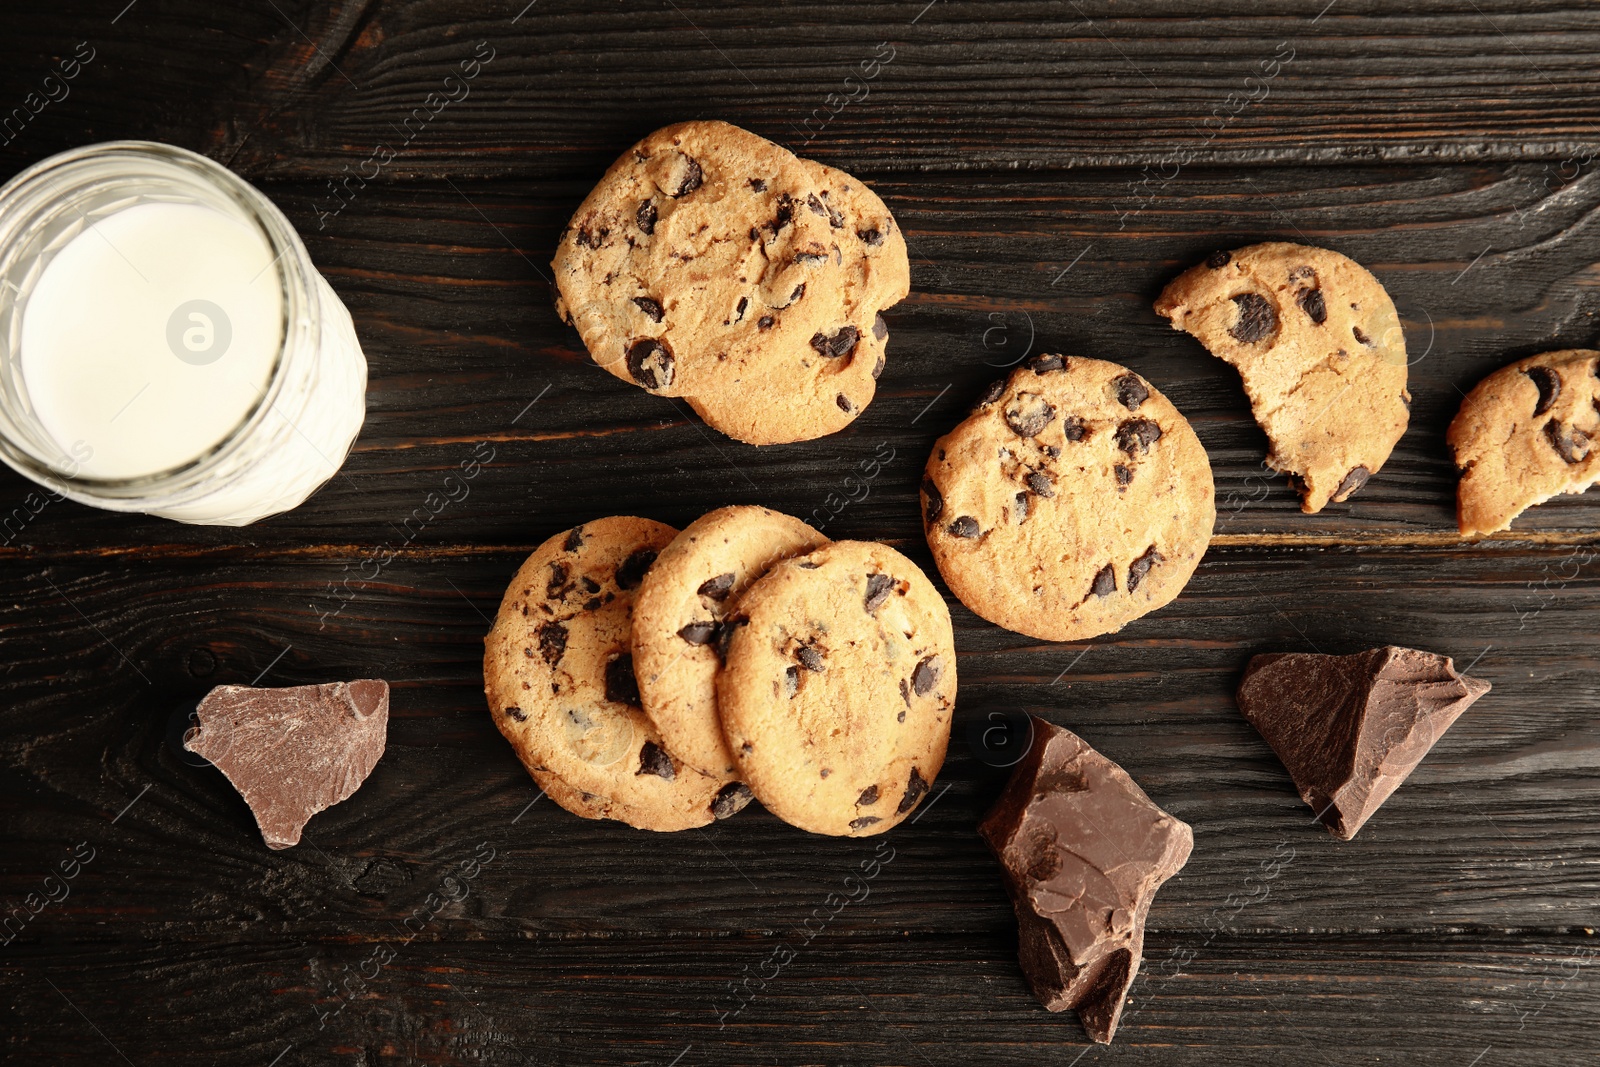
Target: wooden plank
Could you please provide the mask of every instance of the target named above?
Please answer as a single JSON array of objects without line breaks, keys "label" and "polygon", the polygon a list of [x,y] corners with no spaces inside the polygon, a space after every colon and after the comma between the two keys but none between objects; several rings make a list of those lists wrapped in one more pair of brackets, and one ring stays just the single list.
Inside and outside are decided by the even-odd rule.
[{"label": "wooden plank", "polygon": [[[470,915],[482,936],[605,931],[662,934],[757,932],[801,920],[825,887],[817,873],[852,867],[871,844],[802,834],[757,811],[704,831],[661,837],[579,820],[542,801],[491,723],[481,698],[481,639],[518,554],[396,560],[372,583],[351,582],[348,604],[327,593],[346,574],[335,561],[131,561],[10,569],[0,580],[0,728],[0,829],[11,844],[0,877],[0,899],[22,898],[73,843],[88,841],[108,856],[60,913],[42,916],[27,938],[95,937],[117,931],[214,937],[245,922],[283,933],[376,935],[395,907],[415,907],[457,855],[485,839],[504,856]],[[1491,556],[1459,549],[1214,549],[1177,603],[1112,637],[1074,645],[1047,645],[996,629],[955,607],[962,693],[943,797],[891,839],[917,877],[893,880],[894,909],[862,915],[862,925],[913,934],[1008,929],[997,873],[973,830],[1005,778],[973,756],[966,732],[994,712],[1031,711],[1080,731],[1197,831],[1194,860],[1163,893],[1166,927],[1195,931],[1240,891],[1244,875],[1290,849],[1294,869],[1249,911],[1252,926],[1289,930],[1563,929],[1592,923],[1600,879],[1600,827],[1572,815],[1600,804],[1600,662],[1595,658],[1600,582],[1596,551],[1506,546]],[[1337,843],[1313,823],[1275,759],[1234,709],[1231,692],[1250,654],[1274,650],[1350,651],[1391,642],[1444,651],[1495,684],[1354,842]],[[287,685],[365,676],[387,677],[395,685],[388,754],[360,793],[311,822],[309,847],[276,853],[265,850],[241,801],[216,771],[181,765],[167,732],[216,683]],[[925,547],[907,548],[927,568]]]}]

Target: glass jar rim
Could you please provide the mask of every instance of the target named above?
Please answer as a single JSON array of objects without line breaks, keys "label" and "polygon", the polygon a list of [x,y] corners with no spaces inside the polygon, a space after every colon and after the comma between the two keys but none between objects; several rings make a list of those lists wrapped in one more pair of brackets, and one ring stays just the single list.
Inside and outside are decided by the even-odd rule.
[{"label": "glass jar rim", "polygon": [[[261,425],[282,394],[296,340],[296,324],[308,319],[313,328],[320,319],[309,256],[292,224],[264,194],[220,163],[190,150],[163,143],[140,140],[117,140],[81,146],[46,158],[20,172],[0,188],[0,226],[6,226],[8,214],[23,208],[21,202],[42,187],[55,195],[47,203],[69,198],[73,190],[63,193],[59,184],[108,161],[164,165],[169,172],[149,177],[172,178],[171,167],[224,196],[264,238],[274,258],[271,264],[281,292],[280,341],[263,394],[220,441],[189,461],[167,469],[127,478],[94,478],[66,472],[40,460],[0,431],[0,460],[49,489],[82,499],[110,498],[126,500],[185,492],[234,460]],[[10,247],[0,247],[0,263],[11,255]]]}]

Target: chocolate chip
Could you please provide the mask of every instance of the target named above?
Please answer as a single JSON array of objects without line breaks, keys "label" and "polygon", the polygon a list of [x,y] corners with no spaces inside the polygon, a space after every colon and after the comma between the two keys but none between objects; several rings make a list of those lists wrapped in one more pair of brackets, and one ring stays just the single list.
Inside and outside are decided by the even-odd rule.
[{"label": "chocolate chip", "polygon": [[687,624],[678,631],[678,636],[692,645],[703,646],[709,644],[715,639],[717,631],[717,625],[713,622],[698,621]]},{"label": "chocolate chip", "polygon": [[1151,420],[1141,418],[1127,420],[1120,424],[1114,437],[1119,448],[1131,457],[1148,451],[1150,446],[1162,437],[1162,431],[1158,424]]},{"label": "chocolate chip", "polygon": [[895,585],[894,579],[888,575],[880,573],[875,573],[867,575],[864,609],[869,615],[875,613],[889,597]]},{"label": "chocolate chip", "polygon": [[1321,288],[1312,288],[1301,291],[1296,298],[1299,306],[1315,324],[1321,325],[1326,321],[1327,315],[1324,297]]},{"label": "chocolate chip", "polygon": [[1163,561],[1163,557],[1154,546],[1150,546],[1144,553],[1129,564],[1127,579],[1127,588],[1129,593],[1134,592],[1141,583],[1155,563]]},{"label": "chocolate chip", "polygon": [[1533,414],[1537,416],[1547,413],[1559,398],[1562,388],[1562,381],[1559,375],[1551,368],[1536,366],[1528,368],[1524,372],[1536,386],[1539,394],[1537,404]]},{"label": "chocolate chip", "polygon": [[836,403],[839,408],[846,413],[851,413],[854,409],[850,400],[843,394],[836,395]]},{"label": "chocolate chip", "polygon": [[505,709],[505,714],[509,717],[517,721],[527,721],[528,716],[520,707],[512,706]]},{"label": "chocolate chip", "polygon": [[600,591],[601,585],[591,577],[586,575],[580,579],[581,584],[587,592],[596,593]]},{"label": "chocolate chip", "polygon": [[920,774],[917,768],[913,767],[910,773],[906,789],[897,807],[897,814],[904,814],[911,810],[929,790],[929,784]]},{"label": "chocolate chip", "polygon": [[756,193],[765,192],[767,189],[767,184],[764,179],[756,178],[747,179],[749,185]]},{"label": "chocolate chip", "polygon": [[1271,304],[1261,295],[1254,293],[1243,293],[1232,298],[1237,308],[1237,320],[1228,332],[1237,340],[1247,343],[1259,342],[1271,336],[1277,330],[1277,315]]},{"label": "chocolate chip", "polygon": [[831,337],[820,332],[815,333],[810,341],[810,345],[822,356],[828,358],[840,358],[852,354],[859,341],[859,330],[850,324],[841,327]]},{"label": "chocolate chip", "polygon": [[884,240],[884,235],[875,227],[857,231],[858,237],[867,245],[871,247],[876,247],[882,244]]},{"label": "chocolate chip", "polygon": [[777,201],[774,218],[763,226],[775,235],[781,229],[792,221],[793,209],[793,200],[786,194],[780,194]]},{"label": "chocolate chip", "polygon": [[608,662],[605,668],[605,696],[608,701],[635,706],[640,706],[639,691],[633,669],[631,653],[622,653]]},{"label": "chocolate chip", "polygon": [[1031,358],[1027,364],[1037,375],[1066,370],[1068,365],[1065,357],[1055,354],[1041,354]]},{"label": "chocolate chip", "polygon": [[568,590],[565,586],[569,573],[568,568],[560,563],[550,563],[549,568],[551,573],[546,590],[546,598],[551,599],[563,597]]},{"label": "chocolate chip", "polygon": [[1046,474],[1042,472],[1030,472],[1025,479],[1027,485],[1032,491],[1042,497],[1049,498],[1053,497],[1053,480]]},{"label": "chocolate chip", "polygon": [[879,353],[875,364],[870,376],[875,380],[879,379],[885,367],[886,363],[885,354]]},{"label": "chocolate chip", "polygon": [[675,779],[675,769],[671,758],[656,742],[646,741],[640,750],[640,766],[635,776],[652,774],[668,781]]},{"label": "chocolate chip", "polygon": [[828,259],[827,253],[797,252],[794,257],[794,260],[797,264],[805,266],[818,266],[826,263]]},{"label": "chocolate chip", "polygon": [[1117,400],[1131,411],[1137,410],[1148,397],[1150,392],[1148,386],[1136,375],[1129,373],[1116,377],[1112,383]]},{"label": "chocolate chip", "polygon": [[738,782],[731,782],[719,790],[712,802],[710,808],[713,817],[720,820],[731,816],[744,808],[753,798],[753,794],[745,784]]},{"label": "chocolate chip", "polygon": [[581,525],[572,529],[569,533],[563,545],[564,550],[568,552],[575,552],[581,547],[584,542]]},{"label": "chocolate chip", "polygon": [[1087,436],[1088,428],[1086,423],[1081,418],[1070,416],[1063,416],[1062,422],[1064,438],[1070,442],[1080,442]]},{"label": "chocolate chip", "polygon": [[862,791],[856,803],[857,806],[868,806],[877,803],[879,799],[879,787],[875,784]]},{"label": "chocolate chip", "polygon": [[674,359],[670,348],[662,341],[652,338],[643,338],[633,342],[627,351],[626,362],[630,373],[634,380],[648,390],[662,389],[671,385],[674,375]]},{"label": "chocolate chip", "polygon": [[850,829],[862,829],[881,822],[881,818],[872,816],[863,816],[852,820],[849,824]]},{"label": "chocolate chip", "polygon": [[976,411],[998,400],[1005,392],[1006,381],[1002,379],[990,383],[975,401],[972,410]]},{"label": "chocolate chip", "polygon": [[1118,487],[1125,487],[1130,484],[1133,478],[1133,473],[1132,469],[1122,464],[1114,464],[1114,474]]},{"label": "chocolate chip", "polygon": [[642,312],[653,321],[659,323],[664,319],[664,312],[661,305],[656,301],[648,297],[636,297],[632,300]]},{"label": "chocolate chip", "polygon": [[736,579],[734,572],[727,572],[708,579],[697,588],[697,594],[717,601],[721,601],[727,598]]},{"label": "chocolate chip", "polygon": [[717,650],[720,657],[725,660],[734,635],[737,631],[748,624],[749,620],[747,616],[735,615],[722,620],[719,626],[717,637]]},{"label": "chocolate chip", "polygon": [[886,323],[881,314],[875,313],[872,331],[874,338],[881,341],[887,337],[888,331]]},{"label": "chocolate chip", "polygon": [[1015,494],[1014,501],[1016,520],[1019,523],[1025,521],[1029,513],[1030,508],[1029,501],[1029,495],[1025,492],[1019,492]]},{"label": "chocolate chip", "polygon": [[775,318],[770,315],[763,315],[758,320],[758,329],[762,330],[766,330],[772,327],[775,322]]},{"label": "chocolate chip", "polygon": [[1090,591],[1092,595],[1103,597],[1109,595],[1116,590],[1116,581],[1113,566],[1108,564],[1097,573],[1092,582]]},{"label": "chocolate chip", "polygon": [[653,201],[647,200],[639,204],[636,214],[636,222],[640,230],[647,235],[653,235],[658,216],[658,211]]},{"label": "chocolate chip", "polygon": [[924,477],[921,486],[921,492],[925,498],[924,511],[925,523],[931,526],[942,516],[944,506],[942,495],[930,478]]},{"label": "chocolate chip", "polygon": [[602,606],[603,602],[601,598],[596,597],[588,600],[582,605],[582,610],[587,611],[593,611]]},{"label": "chocolate chip", "polygon": [[[906,679],[901,679],[899,685],[900,692],[904,702],[909,709],[911,703],[910,696],[910,682]],[[904,721],[904,712],[902,711],[900,715],[900,721]]]},{"label": "chocolate chip", "polygon": [[1020,437],[1027,438],[1035,436],[1044,430],[1056,416],[1056,409],[1040,394],[1021,392],[1004,409],[1003,416],[1010,429]]},{"label": "chocolate chip", "polygon": [[598,250],[603,245],[605,236],[610,232],[602,229],[598,235],[593,234],[586,228],[579,228],[575,238],[576,243],[581,247],[585,247]]},{"label": "chocolate chip", "polygon": [[1225,251],[1217,251],[1210,255],[1205,262],[1206,266],[1211,269],[1219,269],[1227,265],[1232,259],[1231,252]]},{"label": "chocolate chip", "polygon": [[814,214],[825,217],[828,213],[816,193],[812,193],[807,196],[806,203],[808,207]]},{"label": "chocolate chip", "polygon": [[804,296],[806,289],[805,283],[801,283],[795,287],[791,294],[788,302],[785,307],[793,304]]},{"label": "chocolate chip", "polygon": [[1370,472],[1366,467],[1358,465],[1348,472],[1334,492],[1331,499],[1336,502],[1342,502],[1365,485],[1370,477]]},{"label": "chocolate chip", "polygon": [[671,194],[674,198],[684,197],[701,186],[703,179],[703,173],[700,164],[695,159],[686,156],[687,165],[677,191]]},{"label": "chocolate chip", "polygon": [[562,623],[551,621],[541,625],[537,630],[539,649],[545,662],[552,665],[558,663],[564,653],[568,638],[567,628]]},{"label": "chocolate chip", "polygon": [[741,297],[736,305],[734,319],[733,321],[738,322],[743,321],[749,302],[749,297]]},{"label": "chocolate chip", "polygon": [[1367,347],[1374,347],[1373,343],[1363,331],[1358,327],[1352,327],[1352,333],[1356,341]]},{"label": "chocolate chip", "polygon": [[[1061,451],[1059,447],[1042,444],[1038,446],[1043,453],[1053,458],[1059,458]],[[1064,430],[1066,429],[1065,424],[1068,418],[1064,418]],[[1081,423],[1079,428],[1081,436]]]},{"label": "chocolate chip", "polygon": [[617,569],[615,577],[618,587],[622,589],[632,589],[639,585],[646,573],[657,557],[657,550],[648,548],[641,548],[630,554]]},{"label": "chocolate chip", "polygon": [[925,695],[934,689],[942,675],[942,663],[939,655],[930,655],[922,659],[916,666],[913,671],[911,680],[913,692],[919,696]]},{"label": "chocolate chip", "polygon": [[785,669],[784,681],[785,695],[791,698],[795,695],[798,689],[799,679],[799,668],[794,666],[790,666]]},{"label": "chocolate chip", "polygon": [[814,673],[821,673],[825,671],[823,656],[816,648],[810,645],[800,645],[796,651],[796,655],[802,666]]},{"label": "chocolate chip", "polygon": [[1574,426],[1568,434],[1564,434],[1558,420],[1552,419],[1544,426],[1544,433],[1552,447],[1564,461],[1570,464],[1582,463],[1588,456],[1591,443],[1589,436]]},{"label": "chocolate chip", "polygon": [[977,538],[980,533],[980,526],[972,516],[959,516],[950,523],[947,528],[949,533],[954,536],[967,539]]}]

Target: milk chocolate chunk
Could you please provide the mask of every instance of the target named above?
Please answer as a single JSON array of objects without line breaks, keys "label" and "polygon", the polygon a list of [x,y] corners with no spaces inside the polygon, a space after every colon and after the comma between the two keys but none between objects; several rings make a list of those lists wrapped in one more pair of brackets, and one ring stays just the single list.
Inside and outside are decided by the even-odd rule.
[{"label": "milk chocolate chunk", "polygon": [[1456,672],[1451,658],[1429,652],[1390,646],[1346,656],[1299,653],[1258,655],[1251,660],[1237,693],[1238,706],[1282,761],[1303,798],[1335,837],[1350,840],[1421,761],[1446,729],[1473,703],[1491,688],[1489,683]]},{"label": "milk chocolate chunk", "polygon": [[277,689],[224,685],[212,689],[196,708],[197,726],[185,741],[185,747],[212,762],[234,785],[252,811],[268,847],[279,850],[299,843],[304,825],[315,814],[348,798],[359,788],[385,750],[390,688],[383,680],[360,680]]},{"label": "milk chocolate chunk", "polygon": [[1032,992],[1050,1012],[1072,1008],[1093,1040],[1109,1044],[1116,1030],[1126,994],[1141,963],[1145,922],[1155,891],[1187,862],[1193,843],[1191,827],[1158,808],[1121,768],[1065,729],[1034,718],[1032,745],[979,829],[1001,864],[1019,926],[1019,961]]}]

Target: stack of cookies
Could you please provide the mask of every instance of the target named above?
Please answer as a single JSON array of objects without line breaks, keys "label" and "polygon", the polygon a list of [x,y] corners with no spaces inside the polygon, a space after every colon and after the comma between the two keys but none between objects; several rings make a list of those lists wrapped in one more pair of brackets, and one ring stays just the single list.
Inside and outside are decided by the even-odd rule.
[{"label": "stack of cookies", "polygon": [[740,506],[710,512],[681,532],[647,519],[620,516],[596,520],[550,538],[518,569],[485,643],[485,689],[493,720],[545,792],[575,814],[663,832],[696,827],[738,812],[753,795],[783,820],[814,833],[861,837],[890,829],[913,812],[942,768],[956,693],[955,653],[948,611],[937,590],[914,564],[887,546],[866,542],[832,542],[799,520],[765,508]]},{"label": "stack of cookies", "polygon": [[909,294],[909,266],[904,239],[884,203],[860,181],[725,122],[687,122],[658,130],[624,152],[575,212],[554,258],[558,313],[578,330],[595,363],[616,376],[663,397],[683,397],[708,424],[736,439],[756,445],[810,440],[837,431],[852,422],[870,403],[885,362],[886,326],[879,313]]}]

